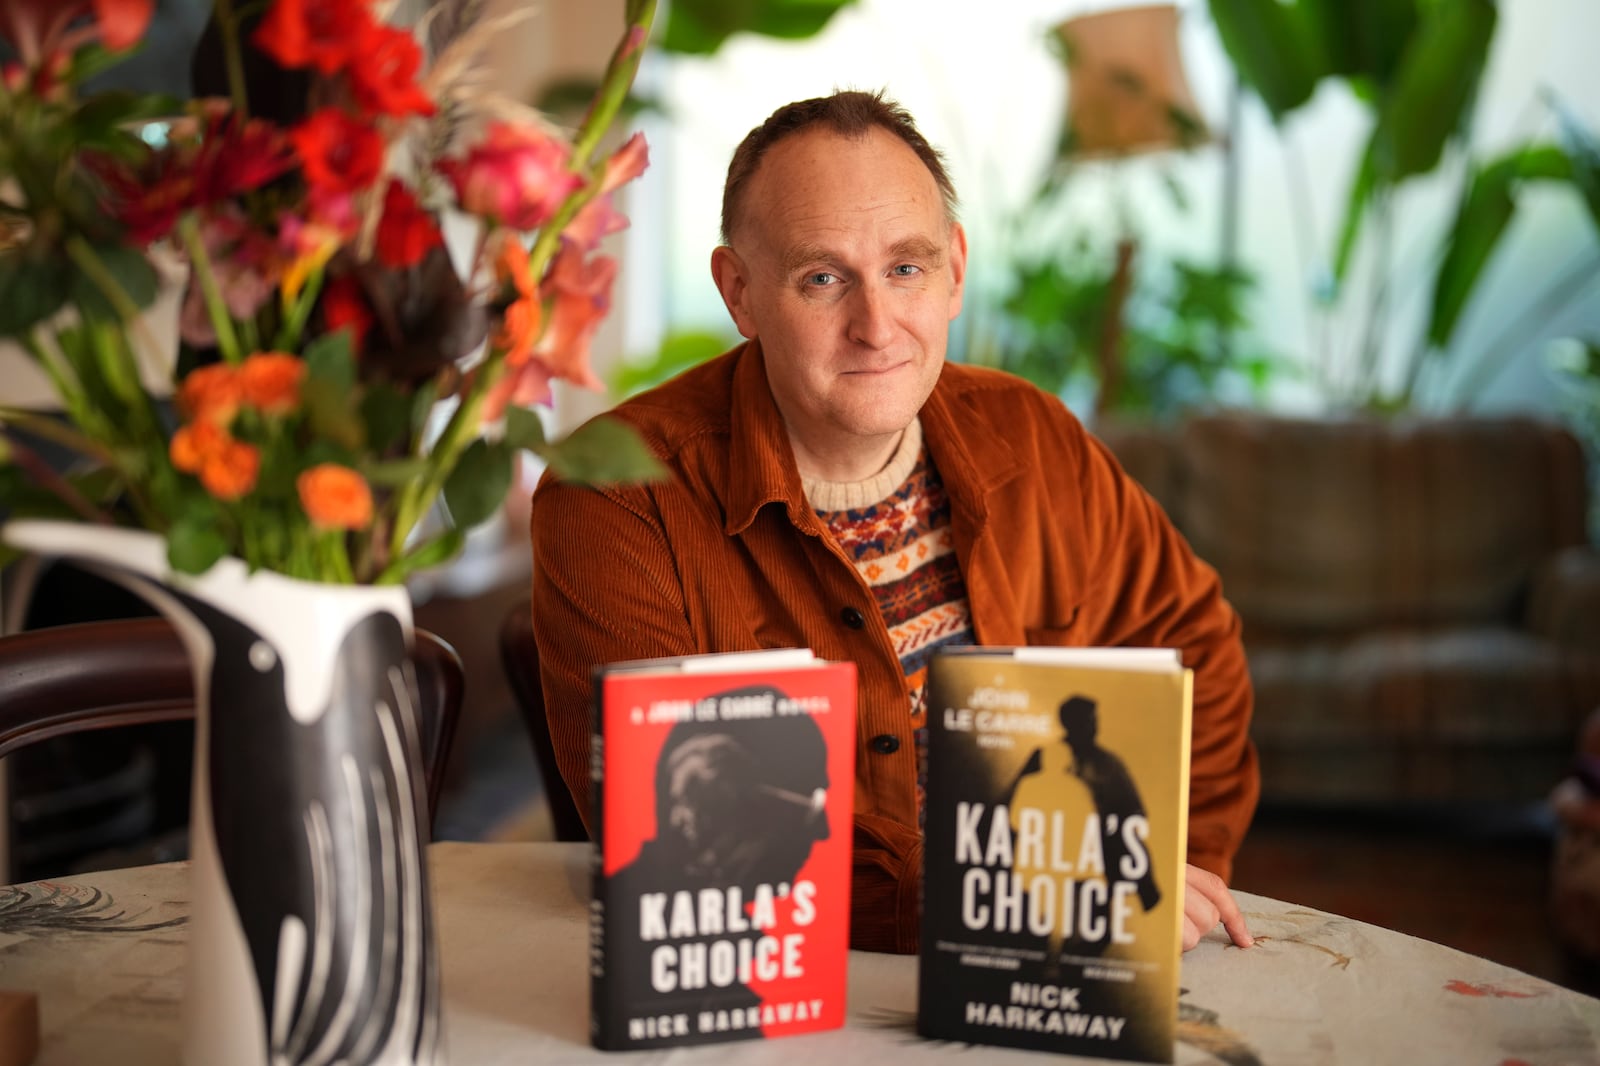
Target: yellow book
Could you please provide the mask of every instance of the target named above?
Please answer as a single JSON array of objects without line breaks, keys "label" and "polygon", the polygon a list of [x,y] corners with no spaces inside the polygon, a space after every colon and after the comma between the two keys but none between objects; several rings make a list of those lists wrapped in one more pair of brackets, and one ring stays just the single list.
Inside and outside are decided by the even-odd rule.
[{"label": "yellow book", "polygon": [[1186,842],[1192,677],[1172,648],[968,648],[939,652],[930,665],[923,919],[917,1029],[928,1037],[1110,1058],[1169,1063],[1173,1057],[1178,1001]]}]

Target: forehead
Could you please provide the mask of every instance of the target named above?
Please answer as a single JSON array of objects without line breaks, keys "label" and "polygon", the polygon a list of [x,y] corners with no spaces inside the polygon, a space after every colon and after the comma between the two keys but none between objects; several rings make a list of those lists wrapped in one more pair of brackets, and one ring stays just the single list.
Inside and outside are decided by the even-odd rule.
[{"label": "forehead", "polygon": [[875,127],[860,136],[848,137],[829,129],[810,129],[789,137],[770,148],[749,181],[741,228],[777,250],[792,242],[877,233],[936,235],[944,230],[944,203],[933,175],[911,147],[891,133]]}]

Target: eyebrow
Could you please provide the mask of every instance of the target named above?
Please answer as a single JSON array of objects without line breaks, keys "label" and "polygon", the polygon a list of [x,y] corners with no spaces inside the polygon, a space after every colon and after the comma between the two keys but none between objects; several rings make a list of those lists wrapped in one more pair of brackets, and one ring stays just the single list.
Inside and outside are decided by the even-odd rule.
[{"label": "eyebrow", "polygon": [[[889,251],[889,258],[926,260],[936,267],[943,264],[946,252],[938,243],[924,236],[916,235],[904,238],[892,245]],[[806,264],[815,262],[834,263],[839,261],[837,254],[823,246],[812,242],[803,242],[789,248],[782,257],[781,268],[783,274],[789,274]]]}]

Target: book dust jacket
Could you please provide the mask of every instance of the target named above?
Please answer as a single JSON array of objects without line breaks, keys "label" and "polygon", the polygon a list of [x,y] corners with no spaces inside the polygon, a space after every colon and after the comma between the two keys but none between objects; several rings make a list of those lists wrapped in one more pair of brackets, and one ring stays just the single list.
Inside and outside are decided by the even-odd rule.
[{"label": "book dust jacket", "polygon": [[[940,653],[931,664],[929,682],[929,755],[918,1030],[926,1037],[1137,1061],[1172,1062],[1176,1029],[1186,842],[1191,678],[1172,653],[1147,648],[1140,667],[1066,665],[1061,661],[1020,661],[1007,649]],[[1102,662],[1133,662],[1110,649],[1094,649]]]},{"label": "book dust jacket", "polygon": [[591,1036],[602,1049],[631,1049],[786,1036],[843,1026],[846,1003],[857,674],[853,663],[820,663],[800,668],[744,667],[734,672],[679,672],[649,668],[602,670],[596,684],[598,734],[593,755],[597,836],[591,914]]}]

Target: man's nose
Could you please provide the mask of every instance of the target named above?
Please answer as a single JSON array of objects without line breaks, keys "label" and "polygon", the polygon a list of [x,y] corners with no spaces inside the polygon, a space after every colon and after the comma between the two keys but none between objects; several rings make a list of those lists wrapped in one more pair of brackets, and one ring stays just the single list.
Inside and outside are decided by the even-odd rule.
[{"label": "man's nose", "polygon": [[888,347],[894,335],[894,327],[888,295],[878,283],[868,282],[859,286],[852,295],[848,328],[850,339],[869,348],[877,350]]}]

